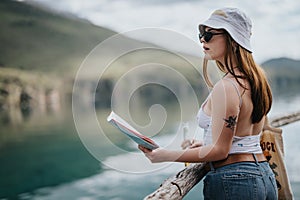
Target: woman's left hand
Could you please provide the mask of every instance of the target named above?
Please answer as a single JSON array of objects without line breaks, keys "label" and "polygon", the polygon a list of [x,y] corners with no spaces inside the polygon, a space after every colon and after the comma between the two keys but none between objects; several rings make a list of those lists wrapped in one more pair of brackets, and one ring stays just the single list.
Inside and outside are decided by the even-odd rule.
[{"label": "woman's left hand", "polygon": [[140,145],[138,147],[152,163],[157,163],[162,162],[171,161],[170,156],[170,152],[164,149],[160,148],[159,148],[152,150],[146,148]]}]

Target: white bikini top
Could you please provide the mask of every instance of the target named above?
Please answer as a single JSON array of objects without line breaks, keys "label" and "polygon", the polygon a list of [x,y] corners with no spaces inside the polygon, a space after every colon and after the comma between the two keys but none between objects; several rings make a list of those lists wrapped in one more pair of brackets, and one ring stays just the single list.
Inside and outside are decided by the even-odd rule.
[{"label": "white bikini top", "polygon": [[[232,146],[229,152],[229,154],[240,153],[256,153],[254,154],[262,153],[262,151],[260,147],[260,134],[256,135],[254,135],[241,137],[237,136],[233,136],[233,141]],[[204,129],[204,135],[203,137],[204,145],[212,144],[212,117],[206,114],[203,109],[204,105],[207,103],[209,96],[210,98],[211,93],[210,93],[199,109],[197,116],[198,125],[202,128]],[[232,83],[236,90],[240,99],[240,102],[239,107],[241,107],[242,103],[242,97],[235,82],[230,79],[225,79],[228,80]]]}]

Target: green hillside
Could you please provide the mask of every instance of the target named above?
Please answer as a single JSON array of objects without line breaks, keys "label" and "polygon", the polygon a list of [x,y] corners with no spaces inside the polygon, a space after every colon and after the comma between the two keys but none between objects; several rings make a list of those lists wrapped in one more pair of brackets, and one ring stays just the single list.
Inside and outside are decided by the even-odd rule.
[{"label": "green hillside", "polygon": [[[108,29],[96,26],[85,20],[63,14],[54,13],[37,6],[30,5],[22,2],[4,0],[0,2],[0,66],[4,67],[38,71],[42,72],[53,73],[65,76],[68,75],[72,77],[77,70],[84,59],[97,44],[117,33]],[[184,69],[182,63],[174,62],[174,55],[170,54],[162,57],[160,52],[155,51],[151,53],[137,52],[139,55],[134,52],[117,61],[117,70],[108,71],[116,77],[116,73],[120,74],[133,66],[150,62],[158,62]],[[148,46],[158,47],[154,45],[124,37],[118,39],[118,44],[112,44],[106,48],[106,54],[116,51],[114,49],[121,44],[127,47],[138,48],[144,43]],[[193,62],[199,62],[199,58],[187,56]],[[98,57],[95,59],[102,59]]]},{"label": "green hillside", "polygon": [[57,72],[61,74],[78,67],[84,58],[97,44],[115,33],[110,30],[96,26],[84,20],[64,16],[38,8],[28,4],[14,1],[2,0],[0,2],[0,66],[5,67],[10,67],[29,70],[36,70],[44,72]]}]

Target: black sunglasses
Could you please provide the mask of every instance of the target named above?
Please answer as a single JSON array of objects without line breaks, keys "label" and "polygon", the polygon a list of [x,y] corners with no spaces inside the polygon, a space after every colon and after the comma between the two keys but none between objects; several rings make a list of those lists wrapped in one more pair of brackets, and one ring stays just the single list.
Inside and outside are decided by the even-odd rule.
[{"label": "black sunglasses", "polygon": [[214,35],[218,35],[225,34],[225,32],[217,33],[210,32],[208,31],[209,32],[204,31],[203,34],[199,33],[199,39],[201,43],[201,38],[204,37],[204,41],[207,42],[209,42],[212,38]]}]

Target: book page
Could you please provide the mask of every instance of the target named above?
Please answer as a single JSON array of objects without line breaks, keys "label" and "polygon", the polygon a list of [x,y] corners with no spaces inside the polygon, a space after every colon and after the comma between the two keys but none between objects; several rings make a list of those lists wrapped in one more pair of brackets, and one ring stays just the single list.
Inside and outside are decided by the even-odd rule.
[{"label": "book page", "polygon": [[151,150],[155,149],[159,147],[153,140],[146,136],[140,133],[123,119],[115,113],[112,111],[109,116],[108,115],[107,121],[117,128],[123,133],[133,140],[133,141],[142,146]]}]

